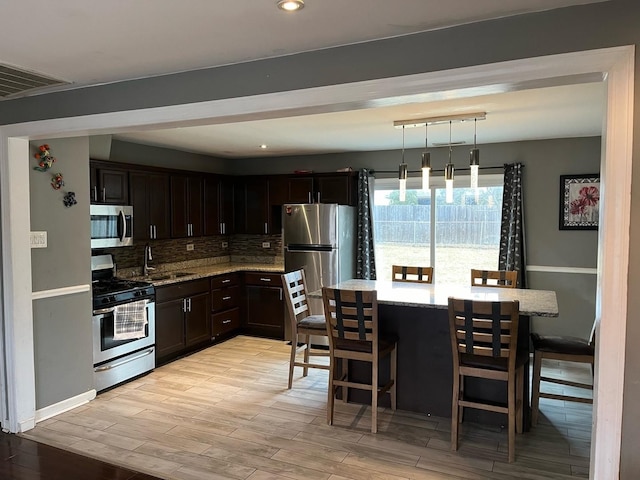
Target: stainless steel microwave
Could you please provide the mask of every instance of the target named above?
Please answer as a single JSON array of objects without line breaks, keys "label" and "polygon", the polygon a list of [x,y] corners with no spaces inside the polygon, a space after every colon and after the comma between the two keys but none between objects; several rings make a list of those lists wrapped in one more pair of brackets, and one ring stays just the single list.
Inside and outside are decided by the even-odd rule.
[{"label": "stainless steel microwave", "polygon": [[133,245],[133,206],[109,205],[90,205],[91,248],[103,248],[127,246]]}]

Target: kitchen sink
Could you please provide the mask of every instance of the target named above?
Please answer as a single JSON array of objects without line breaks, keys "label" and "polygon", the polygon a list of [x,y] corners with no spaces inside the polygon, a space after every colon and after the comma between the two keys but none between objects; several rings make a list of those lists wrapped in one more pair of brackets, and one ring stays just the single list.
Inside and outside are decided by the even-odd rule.
[{"label": "kitchen sink", "polygon": [[188,272],[171,272],[173,273],[160,274],[150,275],[148,279],[156,281],[164,280],[168,280],[175,279],[187,276],[193,275],[192,273]]}]

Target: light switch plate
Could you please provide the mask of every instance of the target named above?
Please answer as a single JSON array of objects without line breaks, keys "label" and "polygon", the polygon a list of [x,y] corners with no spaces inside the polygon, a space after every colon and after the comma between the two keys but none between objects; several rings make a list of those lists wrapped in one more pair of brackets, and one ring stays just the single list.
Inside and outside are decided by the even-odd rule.
[{"label": "light switch plate", "polygon": [[270,242],[262,242],[262,247],[265,248],[270,248]]},{"label": "light switch plate", "polygon": [[229,248],[228,247],[228,242],[224,241],[221,244],[223,249]]},{"label": "light switch plate", "polygon": [[31,248],[47,248],[47,231],[31,231],[30,234],[30,244]]},{"label": "light switch plate", "polygon": [[194,244],[187,244],[186,246],[186,250],[189,251],[193,251],[194,249]]}]

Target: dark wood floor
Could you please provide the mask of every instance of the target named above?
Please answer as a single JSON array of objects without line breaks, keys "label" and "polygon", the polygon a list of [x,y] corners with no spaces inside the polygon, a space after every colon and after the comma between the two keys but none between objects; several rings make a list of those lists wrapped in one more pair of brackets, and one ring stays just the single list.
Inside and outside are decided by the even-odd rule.
[{"label": "dark wood floor", "polygon": [[128,480],[158,480],[158,478],[116,466],[17,436],[0,432],[0,479],[7,480]]}]

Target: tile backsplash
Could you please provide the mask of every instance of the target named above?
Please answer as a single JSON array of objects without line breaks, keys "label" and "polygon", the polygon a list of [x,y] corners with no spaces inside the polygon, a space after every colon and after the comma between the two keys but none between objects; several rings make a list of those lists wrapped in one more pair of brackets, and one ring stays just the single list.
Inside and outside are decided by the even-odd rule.
[{"label": "tile backsplash", "polygon": [[[254,261],[258,258],[273,257],[282,257],[282,235],[242,235],[238,234],[229,236],[216,236],[161,240],[152,240],[147,243],[152,247],[153,257],[153,264],[176,263],[208,258],[230,256],[232,261]],[[135,246],[106,249],[92,250],[92,254],[109,253],[113,254],[118,269],[142,267],[144,254],[145,242],[137,242]],[[222,242],[227,242],[228,246],[223,249]],[[193,245],[193,250],[187,250],[188,245]],[[270,247],[263,247],[263,243],[268,243]]]}]

